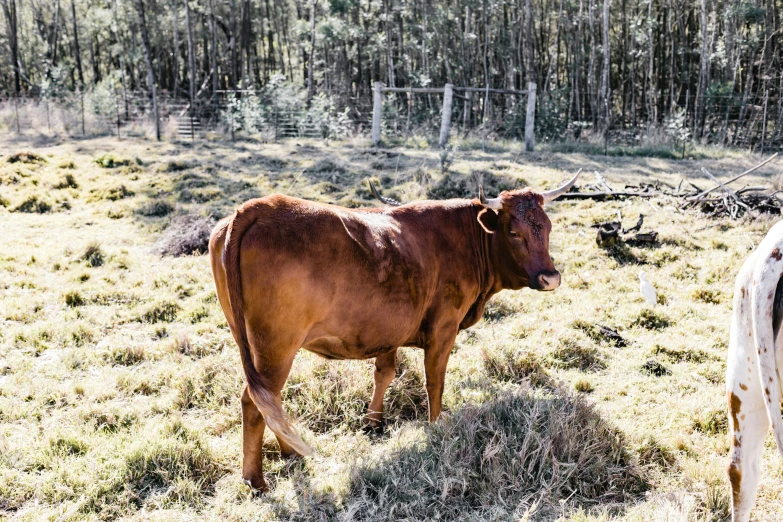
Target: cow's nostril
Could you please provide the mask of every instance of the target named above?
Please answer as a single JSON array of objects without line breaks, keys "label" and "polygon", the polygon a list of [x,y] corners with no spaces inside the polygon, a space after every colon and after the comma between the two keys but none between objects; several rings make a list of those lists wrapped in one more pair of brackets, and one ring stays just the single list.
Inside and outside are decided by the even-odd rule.
[{"label": "cow's nostril", "polygon": [[561,281],[561,277],[559,272],[555,271],[556,272],[540,274],[538,278],[539,286],[539,290],[553,290],[559,287]]}]

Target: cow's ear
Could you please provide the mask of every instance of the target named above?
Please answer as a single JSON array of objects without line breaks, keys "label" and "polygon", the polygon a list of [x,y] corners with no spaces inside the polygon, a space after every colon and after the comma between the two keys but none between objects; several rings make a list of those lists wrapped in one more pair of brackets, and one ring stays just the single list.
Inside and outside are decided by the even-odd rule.
[{"label": "cow's ear", "polygon": [[477,214],[477,220],[483,229],[490,234],[494,233],[500,227],[500,221],[497,210],[485,208]]}]

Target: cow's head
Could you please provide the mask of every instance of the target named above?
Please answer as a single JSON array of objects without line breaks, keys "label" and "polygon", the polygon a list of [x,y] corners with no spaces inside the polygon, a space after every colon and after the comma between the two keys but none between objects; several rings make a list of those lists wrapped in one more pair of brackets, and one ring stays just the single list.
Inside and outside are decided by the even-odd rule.
[{"label": "cow's head", "polygon": [[478,214],[478,222],[487,233],[493,234],[496,267],[505,288],[515,289],[527,286],[533,289],[547,291],[556,289],[560,285],[561,275],[554,267],[549,252],[549,236],[551,229],[551,223],[543,208],[544,204],[555,199],[570,189],[575,183],[579,175],[579,171],[571,180],[557,189],[538,194],[530,189],[523,189],[503,192],[496,198],[486,199],[481,186],[479,199],[484,208]]}]

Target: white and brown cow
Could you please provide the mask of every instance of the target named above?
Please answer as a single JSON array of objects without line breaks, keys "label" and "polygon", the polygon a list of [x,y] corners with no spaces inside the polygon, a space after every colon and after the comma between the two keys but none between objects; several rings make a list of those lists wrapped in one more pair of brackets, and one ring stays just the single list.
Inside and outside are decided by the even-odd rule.
[{"label": "white and brown cow", "polygon": [[783,421],[781,417],[781,381],[778,369],[783,369],[783,336],[778,336],[783,319],[783,222],[778,222],[768,233],[759,246],[746,260],[736,280],[727,369],[727,387],[729,426],[731,449],[729,457],[728,474],[732,490],[732,513],[734,521],[748,522],[759,482],[761,456],[765,439],[771,423],[777,447],[783,457]]}]

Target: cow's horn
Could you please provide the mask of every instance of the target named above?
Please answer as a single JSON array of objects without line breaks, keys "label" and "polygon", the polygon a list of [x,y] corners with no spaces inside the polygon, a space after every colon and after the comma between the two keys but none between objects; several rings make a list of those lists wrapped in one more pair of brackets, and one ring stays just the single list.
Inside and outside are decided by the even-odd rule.
[{"label": "cow's horn", "polygon": [[558,188],[553,190],[544,192],[541,194],[543,198],[545,203],[552,201],[556,199],[562,195],[567,192],[573,187],[579,176],[581,172],[580,168],[573,178],[565,184]]},{"label": "cow's horn", "polygon": [[500,198],[493,198],[487,199],[485,196],[483,186],[479,183],[479,201],[485,208],[494,209],[498,210],[502,208],[502,203]]}]

